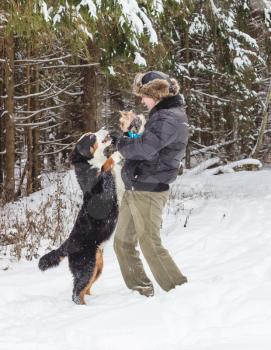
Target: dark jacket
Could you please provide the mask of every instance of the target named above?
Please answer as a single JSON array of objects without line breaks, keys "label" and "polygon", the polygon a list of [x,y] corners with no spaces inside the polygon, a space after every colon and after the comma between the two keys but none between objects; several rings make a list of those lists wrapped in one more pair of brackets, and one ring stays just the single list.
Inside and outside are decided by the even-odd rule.
[{"label": "dark jacket", "polygon": [[151,191],[164,191],[169,189],[169,185],[176,179],[181,160],[183,158],[188,139],[188,127],[187,118],[180,95],[166,98],[160,101],[149,113],[149,119],[145,126],[145,130],[141,137],[135,139],[123,136],[119,141],[118,146],[119,151],[126,160],[122,169],[122,178],[124,182],[126,190]]}]

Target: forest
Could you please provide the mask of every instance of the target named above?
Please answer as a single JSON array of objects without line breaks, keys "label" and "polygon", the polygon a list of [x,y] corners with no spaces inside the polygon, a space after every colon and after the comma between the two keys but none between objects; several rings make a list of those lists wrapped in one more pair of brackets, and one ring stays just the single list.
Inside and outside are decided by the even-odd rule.
[{"label": "forest", "polygon": [[47,173],[64,171],[70,169],[69,154],[76,140],[84,132],[97,130],[103,126],[116,128],[120,110],[131,110],[144,111],[132,93],[131,86],[135,74],[140,71],[161,70],[176,78],[180,84],[190,127],[190,137],[183,165],[188,169],[197,165],[202,161],[218,156],[222,164],[252,158],[266,162],[270,161],[270,142],[271,124],[269,119],[271,56],[271,2],[267,0],[252,1],[246,0],[170,0],[166,1],[158,0],[60,0],[2,0],[0,8],[0,200],[2,204],[31,194],[42,188],[42,176]]}]

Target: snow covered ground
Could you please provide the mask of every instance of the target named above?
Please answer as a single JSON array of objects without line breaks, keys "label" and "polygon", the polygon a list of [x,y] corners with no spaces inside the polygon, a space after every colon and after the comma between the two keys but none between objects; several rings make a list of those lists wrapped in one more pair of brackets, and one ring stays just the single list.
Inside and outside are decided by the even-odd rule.
[{"label": "snow covered ground", "polygon": [[114,255],[111,240],[105,248],[105,268],[102,277],[93,287],[94,295],[86,297],[88,306],[75,306],[71,300],[72,282],[66,260],[56,269],[43,273],[38,270],[36,261],[15,263],[6,271],[0,270],[0,350],[76,350],[82,349],[105,350],[257,350],[271,349],[271,241],[270,237],[271,221],[271,169],[255,172],[242,172],[217,176],[209,175],[182,176],[174,185],[172,189],[173,197],[165,210],[162,234],[164,243],[189,280],[188,284],[179,287],[168,293],[162,291],[155,283],[155,297],[146,298],[126,289]]}]

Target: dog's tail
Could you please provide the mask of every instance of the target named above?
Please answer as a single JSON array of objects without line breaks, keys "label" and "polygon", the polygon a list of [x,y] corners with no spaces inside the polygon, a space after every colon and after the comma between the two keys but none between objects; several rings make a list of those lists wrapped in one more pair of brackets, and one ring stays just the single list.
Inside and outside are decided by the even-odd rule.
[{"label": "dog's tail", "polygon": [[40,270],[44,271],[50,268],[52,268],[58,266],[62,259],[66,257],[67,255],[68,240],[66,240],[59,248],[48,253],[44,255],[40,258],[39,263],[38,265]]}]

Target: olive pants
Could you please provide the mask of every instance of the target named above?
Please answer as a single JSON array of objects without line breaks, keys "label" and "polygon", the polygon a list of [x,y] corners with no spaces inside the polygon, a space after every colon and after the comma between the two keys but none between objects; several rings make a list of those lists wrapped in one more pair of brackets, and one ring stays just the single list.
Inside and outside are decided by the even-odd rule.
[{"label": "olive pants", "polygon": [[155,279],[164,291],[172,290],[176,285],[180,285],[188,281],[182,274],[179,269],[167,251],[162,245],[160,234],[160,229],[162,218],[162,211],[168,198],[169,191],[161,192],[129,191],[125,191],[121,204],[114,242],[114,248],[120,267],[123,278],[128,288],[135,290],[144,287],[152,286],[152,282],[147,276],[144,270],[143,265],[139,257],[139,252],[136,248],[138,243]]}]

